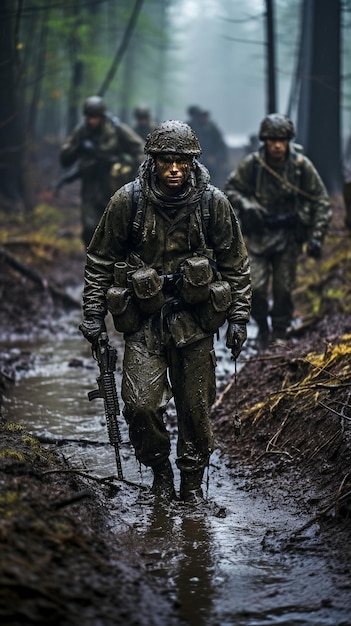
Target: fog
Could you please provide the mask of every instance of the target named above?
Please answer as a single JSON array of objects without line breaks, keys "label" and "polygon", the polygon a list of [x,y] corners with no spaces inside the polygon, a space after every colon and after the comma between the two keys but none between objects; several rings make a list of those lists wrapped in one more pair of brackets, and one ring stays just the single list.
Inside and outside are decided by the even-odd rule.
[{"label": "fog", "polygon": [[[210,111],[212,118],[225,134],[227,142],[233,145],[244,142],[249,135],[256,132],[260,121],[266,113],[265,70],[265,23],[264,18],[265,2],[261,0],[179,0],[169,12],[172,25],[172,45],[167,57],[166,81],[175,81],[177,89],[171,103],[165,103],[164,117],[183,119],[187,117],[186,110],[189,104],[197,104]],[[276,49],[277,63],[277,108],[282,112],[286,112],[287,103],[297,44],[298,28],[298,1],[291,0],[275,2],[278,41]],[[288,37],[285,33],[287,20],[289,28]],[[283,19],[283,28],[277,27]]]}]

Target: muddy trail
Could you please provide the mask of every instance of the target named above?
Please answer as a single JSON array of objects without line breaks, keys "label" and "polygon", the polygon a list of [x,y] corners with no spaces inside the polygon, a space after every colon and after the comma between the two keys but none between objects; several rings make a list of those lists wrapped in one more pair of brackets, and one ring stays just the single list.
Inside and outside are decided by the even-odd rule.
[{"label": "muddy trail", "polygon": [[[96,387],[97,370],[89,349],[77,329],[80,318],[80,297],[84,257],[80,244],[77,206],[68,213],[43,203],[25,227],[14,219],[1,246],[5,249],[0,270],[1,308],[1,344],[0,537],[2,557],[0,567],[0,621],[8,626],[44,624],[108,626],[114,624],[215,626],[308,625],[351,625],[350,532],[351,494],[351,350],[349,233],[343,229],[339,208],[320,265],[302,258],[296,295],[297,319],[287,344],[256,354],[250,339],[239,361],[237,377],[220,338],[216,345],[218,364],[218,392],[212,415],[217,445],[205,481],[206,502],[195,509],[176,501],[166,511],[154,506],[149,490],[151,475],[136,464],[123,420],[121,456],[127,484],[117,480],[113,449],[109,446],[101,401],[88,402],[87,392]],[[165,417],[174,443],[176,436],[176,418],[172,404]],[[120,381],[122,345],[121,337],[109,331],[119,354],[116,381]],[[233,417],[237,411],[243,421],[240,438],[234,436]]]}]

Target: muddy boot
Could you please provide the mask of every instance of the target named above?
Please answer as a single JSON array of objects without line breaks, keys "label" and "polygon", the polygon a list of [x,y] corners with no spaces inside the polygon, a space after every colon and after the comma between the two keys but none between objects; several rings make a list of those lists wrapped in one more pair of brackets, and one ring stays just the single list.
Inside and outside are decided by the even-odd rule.
[{"label": "muddy boot", "polygon": [[157,465],[152,467],[152,469],[154,476],[153,484],[151,490],[157,500],[165,504],[169,503],[174,500],[176,496],[173,482],[174,476],[170,461],[167,458],[166,460]]},{"label": "muddy boot", "polygon": [[181,471],[180,498],[182,500],[189,503],[196,504],[202,502],[204,498],[203,493],[201,486],[202,481],[204,472],[204,468],[200,468],[202,469],[187,472]]},{"label": "muddy boot", "polygon": [[277,345],[282,344],[281,345],[286,343],[288,339],[287,334],[287,329],[284,327],[275,327],[277,328],[273,328],[272,338],[272,342],[276,343]]},{"label": "muddy boot", "polygon": [[268,324],[266,319],[261,321],[258,324],[258,333],[255,342],[255,347],[259,350],[265,350],[269,346],[270,338],[270,333]]}]

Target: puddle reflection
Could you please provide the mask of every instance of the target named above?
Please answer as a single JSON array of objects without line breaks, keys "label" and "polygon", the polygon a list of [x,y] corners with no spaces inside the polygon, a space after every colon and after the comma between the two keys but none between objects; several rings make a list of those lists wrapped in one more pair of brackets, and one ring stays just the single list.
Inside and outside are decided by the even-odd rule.
[{"label": "puddle reflection", "polygon": [[[296,512],[289,510],[278,510],[267,500],[242,489],[226,469],[225,462],[217,453],[213,456],[210,471],[209,499],[226,510],[226,517],[217,517],[212,507],[207,512],[191,511],[180,503],[174,503],[167,512],[154,508],[140,500],[139,490],[124,486],[112,512],[112,522],[121,539],[144,564],[146,575],[154,577],[178,607],[181,622],[190,626],[264,626],[274,624],[289,626],[300,625],[326,626],[347,625],[351,609],[350,588],[341,580],[337,580],[323,558],[323,549],[316,538],[305,540],[305,550],[285,552],[283,548],[270,551],[263,548],[268,531],[281,539],[296,525]],[[113,449],[109,446],[102,402],[88,402],[87,393],[96,387],[97,368],[91,357],[89,347],[76,332],[68,332],[54,342],[16,343],[16,347],[35,352],[36,356],[33,369],[23,372],[15,385],[6,392],[3,405],[4,418],[21,423],[30,432],[47,436],[90,440],[103,444],[80,446],[72,443],[59,448],[75,467],[92,470],[96,476],[116,475]],[[144,469],[141,476],[132,451],[128,445],[123,445],[121,451],[124,474],[131,481],[148,485],[151,481],[150,471]],[[225,355],[226,351],[220,343],[217,347],[221,380],[233,372],[233,365]],[[122,440],[128,441],[127,429],[121,420]],[[120,363],[122,347],[117,345]],[[119,389],[119,370],[116,377]],[[298,519],[300,527],[304,520]]]}]

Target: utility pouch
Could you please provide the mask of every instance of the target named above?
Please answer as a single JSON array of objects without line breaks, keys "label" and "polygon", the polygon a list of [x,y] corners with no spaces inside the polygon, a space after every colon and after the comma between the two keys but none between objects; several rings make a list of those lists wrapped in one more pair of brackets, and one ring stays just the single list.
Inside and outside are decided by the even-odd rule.
[{"label": "utility pouch", "polygon": [[150,315],[159,310],[165,303],[165,297],[162,290],[164,281],[164,278],[158,274],[154,268],[143,267],[135,271],[131,277],[133,289],[139,305],[142,311]]},{"label": "utility pouch", "polygon": [[187,259],[182,266],[182,272],[183,278],[181,290],[181,295],[185,302],[189,304],[197,304],[205,301],[209,298],[210,292],[210,284],[213,279],[213,272],[208,258],[200,256]]},{"label": "utility pouch", "polygon": [[138,306],[130,289],[126,287],[111,286],[107,292],[106,297],[108,309],[112,313],[115,328],[118,332],[127,333],[127,334],[135,332],[140,329],[144,318],[142,312]]},{"label": "utility pouch", "polygon": [[227,312],[232,302],[231,289],[229,283],[226,281],[218,281],[211,283],[209,288],[210,292],[210,295],[206,303],[197,306],[197,314],[200,325],[205,332],[216,332],[220,326],[224,324]]}]

